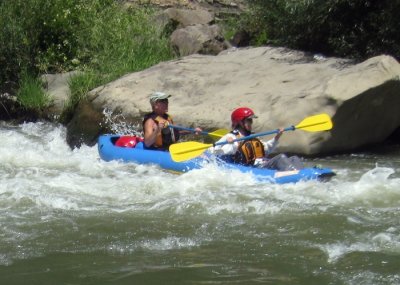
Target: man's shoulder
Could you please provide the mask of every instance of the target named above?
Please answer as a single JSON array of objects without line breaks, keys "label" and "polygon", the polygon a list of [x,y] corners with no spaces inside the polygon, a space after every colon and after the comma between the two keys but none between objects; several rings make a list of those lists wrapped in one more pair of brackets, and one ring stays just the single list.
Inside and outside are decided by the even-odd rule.
[{"label": "man's shoulder", "polygon": [[153,113],[155,112],[148,112],[150,113],[146,113],[143,117],[143,121],[145,121],[149,119],[149,118],[153,118],[155,114]]}]

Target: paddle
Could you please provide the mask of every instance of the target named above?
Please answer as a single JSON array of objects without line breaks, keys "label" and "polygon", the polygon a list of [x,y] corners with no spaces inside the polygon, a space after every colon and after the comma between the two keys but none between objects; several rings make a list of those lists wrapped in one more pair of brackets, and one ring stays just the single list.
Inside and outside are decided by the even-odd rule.
[{"label": "paddle", "polygon": [[[175,162],[179,162],[188,160],[196,157],[200,155],[207,149],[213,146],[227,144],[227,141],[219,142],[212,144],[205,144],[192,141],[184,142],[171,145],[169,149],[172,158]],[[304,119],[298,124],[295,126],[291,126],[284,129],[284,131],[293,131],[297,129],[301,129],[305,131],[314,132],[330,130],[333,125],[329,115],[325,114],[319,114],[317,115],[311,116]],[[258,133],[244,137],[236,139],[233,141],[241,141],[251,139],[257,137],[278,133],[279,129],[274,130],[266,132]]]},{"label": "paddle", "polygon": [[[208,135],[214,139],[219,139],[225,135],[229,132],[229,130],[223,129],[218,129],[218,130],[211,132],[207,132],[203,131],[199,133],[203,135]],[[169,127],[180,130],[184,130],[195,133],[196,131],[195,129],[178,126],[174,125],[168,124],[168,128]]]}]

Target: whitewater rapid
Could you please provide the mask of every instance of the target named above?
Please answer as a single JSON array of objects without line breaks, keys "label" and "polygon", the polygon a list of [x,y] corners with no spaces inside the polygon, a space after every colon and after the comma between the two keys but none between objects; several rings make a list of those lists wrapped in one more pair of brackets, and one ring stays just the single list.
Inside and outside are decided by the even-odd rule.
[{"label": "whitewater rapid", "polygon": [[[315,249],[326,255],[326,264],[336,264],[355,253],[376,253],[398,257],[400,253],[400,155],[358,154],[310,160],[305,162],[332,168],[337,174],[331,181],[324,183],[312,181],[284,185],[260,184],[253,177],[237,171],[223,171],[212,165],[183,174],[169,173],[157,167],[118,162],[104,162],[99,157],[96,146],[71,150],[66,143],[66,130],[63,126],[46,123],[28,123],[17,125],[2,123],[0,127],[1,142],[0,147],[0,266],[10,266],[21,260],[33,260],[59,252],[74,253],[94,253],[100,251],[117,255],[128,255],[138,251],[181,251],[221,242],[229,235],[241,235],[244,243],[251,244],[256,241],[258,245],[267,238],[273,240],[289,234],[294,238],[294,247]],[[399,275],[382,273],[378,270],[371,280],[399,280]],[[343,274],[343,280],[368,280],[370,273],[359,269],[362,278]],[[383,258],[379,263],[383,266],[394,262]]]}]

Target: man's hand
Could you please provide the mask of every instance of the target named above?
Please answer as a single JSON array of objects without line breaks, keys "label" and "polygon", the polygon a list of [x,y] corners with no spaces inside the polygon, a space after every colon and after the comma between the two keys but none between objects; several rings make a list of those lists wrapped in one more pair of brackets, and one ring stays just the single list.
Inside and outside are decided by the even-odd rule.
[{"label": "man's hand", "polygon": [[193,130],[195,130],[195,134],[198,135],[202,132],[202,129],[198,127],[197,127]]}]

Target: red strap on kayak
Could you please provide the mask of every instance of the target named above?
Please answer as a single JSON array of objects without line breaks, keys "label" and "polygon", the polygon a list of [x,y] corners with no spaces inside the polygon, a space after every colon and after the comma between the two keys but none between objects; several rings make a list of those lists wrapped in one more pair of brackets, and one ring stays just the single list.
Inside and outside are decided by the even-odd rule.
[{"label": "red strap on kayak", "polygon": [[122,136],[115,142],[115,146],[121,147],[125,147],[134,148],[138,142],[142,142],[143,140],[143,138],[135,136]]}]

